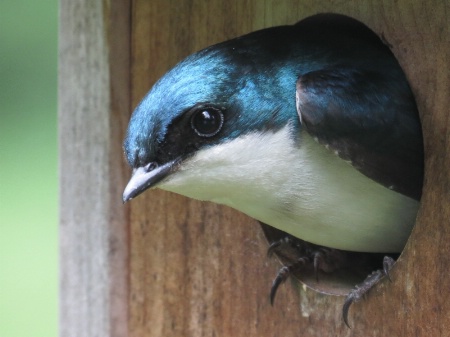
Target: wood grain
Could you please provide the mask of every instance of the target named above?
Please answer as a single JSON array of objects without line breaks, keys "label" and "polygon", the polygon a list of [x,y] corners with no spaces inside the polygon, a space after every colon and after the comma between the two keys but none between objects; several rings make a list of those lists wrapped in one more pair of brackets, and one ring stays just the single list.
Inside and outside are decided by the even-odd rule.
[{"label": "wood grain", "polygon": [[128,336],[128,245],[127,210],[122,204],[120,196],[128,174],[123,158],[121,147],[130,107],[129,81],[130,77],[130,20],[130,2],[121,0],[109,2],[82,0],[60,0],[58,117],[59,121],[60,231],[60,336]]},{"label": "wood grain", "polygon": [[[59,89],[61,202],[61,336],[384,336],[450,336],[450,280],[447,276],[450,265],[450,118],[449,24],[450,6],[448,1],[368,0],[335,1],[284,0],[184,0],[134,0],[131,4],[117,0],[61,0],[60,57]],[[203,47],[265,27],[292,23],[319,12],[334,12],[350,15],[366,24],[390,43],[413,88],[422,118],[425,139],[426,171],[424,192],[417,224],[399,261],[392,272],[393,283],[384,282],[350,310],[351,329],[346,328],[341,319],[342,298],[322,295],[288,283],[280,288],[274,307],[269,304],[268,293],[272,279],[279,266],[277,261],[266,259],[267,245],[258,224],[253,220],[231,209],[208,203],[202,203],[162,191],[149,191],[125,206],[120,205],[121,191],[130,173],[125,170],[120,145],[130,112],[157,79],[182,58]]]},{"label": "wood grain", "polygon": [[183,1],[136,1],[133,7],[132,31],[133,49],[132,103],[136,104],[156,79],[183,57],[208,45],[268,26],[293,23],[314,13],[332,11],[355,17],[386,38],[393,46],[393,50],[407,74],[417,98],[424,125],[427,159],[427,175],[423,203],[417,227],[400,261],[393,272],[393,284],[383,283],[369,295],[367,301],[354,305],[350,312],[353,329],[349,330],[341,323],[342,298],[319,295],[309,290],[301,290],[299,295],[289,286],[282,288],[274,308],[268,304],[267,296],[271,280],[278,267],[276,261],[268,261],[265,256],[266,245],[256,222],[232,210],[206,203],[202,203],[164,192],[149,192],[131,203],[131,265],[130,336],[243,336],[319,336],[328,335],[351,336],[445,336],[448,332],[450,310],[443,294],[449,294],[449,280],[442,276],[450,266],[449,262],[449,171],[441,168],[449,167],[450,153],[448,111],[449,74],[447,66],[449,54],[447,14],[448,6],[443,2],[380,1],[376,4],[371,1]]}]

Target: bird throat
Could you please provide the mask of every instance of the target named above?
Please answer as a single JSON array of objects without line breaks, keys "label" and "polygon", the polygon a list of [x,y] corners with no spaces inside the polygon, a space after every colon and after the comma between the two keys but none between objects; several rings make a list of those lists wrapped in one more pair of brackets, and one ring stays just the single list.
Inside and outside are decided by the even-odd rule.
[{"label": "bird throat", "polygon": [[324,146],[314,141],[309,134],[303,131],[300,137],[293,137],[293,127],[289,124],[277,131],[253,132],[221,144],[201,150],[181,164],[178,170],[159,183],[156,187],[200,200],[210,201],[232,207],[260,221],[307,241],[320,245],[344,250],[368,252],[401,252],[414,224],[419,205],[417,201],[384,187],[357,171],[350,163],[343,160]]}]

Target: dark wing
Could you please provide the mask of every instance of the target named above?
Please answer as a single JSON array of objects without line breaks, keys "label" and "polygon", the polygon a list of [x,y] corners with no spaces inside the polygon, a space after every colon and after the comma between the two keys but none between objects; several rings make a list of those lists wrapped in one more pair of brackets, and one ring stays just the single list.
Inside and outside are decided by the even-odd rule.
[{"label": "dark wing", "polygon": [[421,196],[423,177],[423,142],[419,116],[412,93],[403,75],[395,71],[380,72],[372,69],[354,69],[349,66],[334,66],[329,68],[304,74],[297,80],[297,109],[303,127],[322,144],[326,145],[343,159],[351,161],[352,165],[362,173],[379,183],[398,192],[418,200]]}]

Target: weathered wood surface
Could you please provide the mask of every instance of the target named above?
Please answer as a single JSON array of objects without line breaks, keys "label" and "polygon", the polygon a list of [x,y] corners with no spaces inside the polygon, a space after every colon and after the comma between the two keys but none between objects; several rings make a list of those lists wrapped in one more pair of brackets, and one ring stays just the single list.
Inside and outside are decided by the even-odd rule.
[{"label": "weathered wood surface", "polygon": [[[222,0],[200,1],[134,0],[131,7],[124,6],[117,13],[122,23],[131,17],[130,30],[131,52],[125,41],[105,40],[99,52],[91,52],[111,21],[111,9],[118,8],[120,1],[96,2],[94,30],[88,23],[93,11],[72,4],[94,2],[62,0],[60,97],[61,136],[61,223],[62,265],[61,336],[328,336],[450,336],[450,280],[447,276],[450,265],[450,124],[449,116],[450,50],[449,5],[447,1],[350,1],[294,1]],[[266,244],[258,224],[253,220],[233,210],[208,203],[202,203],[161,191],[148,191],[124,207],[117,202],[129,173],[124,170],[118,136],[122,136],[130,110],[161,75],[182,58],[202,47],[264,27],[293,23],[317,12],[335,12],[349,15],[365,23],[389,42],[406,73],[415,94],[423,122],[426,154],[426,174],[423,204],[416,226],[404,252],[392,273],[393,283],[383,282],[363,301],[354,305],[350,311],[351,330],[345,327],[341,318],[342,298],[324,296],[309,290],[297,291],[288,284],[281,287],[274,308],[268,303],[268,290],[279,263],[266,258]],[[82,48],[62,38],[94,42]],[[130,52],[130,67],[115,58]],[[127,36],[120,28],[114,27],[118,36]],[[112,323],[111,313],[118,313],[116,323]],[[120,241],[118,250],[111,239]],[[72,77],[75,83],[61,83]],[[77,18],[73,17],[73,10],[80,11]],[[121,94],[118,105],[111,104]],[[85,31],[81,38],[75,29]],[[118,62],[120,73],[112,66]],[[131,74],[129,83],[125,69]],[[110,295],[118,290],[119,296]]]},{"label": "weathered wood surface", "polygon": [[128,336],[128,245],[127,208],[123,207],[120,196],[128,174],[122,155],[121,143],[128,119],[127,113],[130,105],[129,73],[129,19],[130,3],[125,0],[113,1],[106,7],[106,2],[85,0],[60,0],[58,119],[59,119],[60,222],[60,337],[118,336]]},{"label": "weathered wood surface", "polygon": [[274,308],[269,305],[267,296],[271,281],[278,266],[275,261],[266,261],[266,245],[257,224],[250,219],[226,208],[192,201],[175,195],[162,192],[149,192],[131,203],[131,271],[130,324],[132,336],[209,336],[213,335],[228,336],[314,336],[335,335],[358,336],[442,336],[450,331],[450,305],[444,294],[449,295],[450,283],[445,276],[450,266],[450,194],[449,175],[450,153],[448,112],[449,67],[449,28],[445,2],[380,1],[377,5],[372,1],[208,1],[135,1],[132,16],[132,101],[135,105],[156,79],[183,57],[205,46],[268,26],[292,23],[318,12],[332,11],[350,15],[364,22],[393,45],[393,50],[407,74],[417,98],[425,129],[427,161],[427,178],[419,224],[400,262],[393,272],[394,284],[384,283],[373,292],[364,303],[358,303],[351,309],[350,318],[353,327],[351,331],[341,323],[342,298],[325,297],[310,291],[301,292],[301,300],[290,287],[282,288]]}]

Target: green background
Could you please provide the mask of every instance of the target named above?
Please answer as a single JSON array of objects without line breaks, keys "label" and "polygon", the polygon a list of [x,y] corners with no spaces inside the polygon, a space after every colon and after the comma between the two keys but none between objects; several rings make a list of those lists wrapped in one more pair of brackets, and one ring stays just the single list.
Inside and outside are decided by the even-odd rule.
[{"label": "green background", "polygon": [[57,336],[58,298],[58,234],[57,229],[58,207],[57,134],[56,111],[57,81],[57,0],[0,0],[0,337],[46,337]]}]

